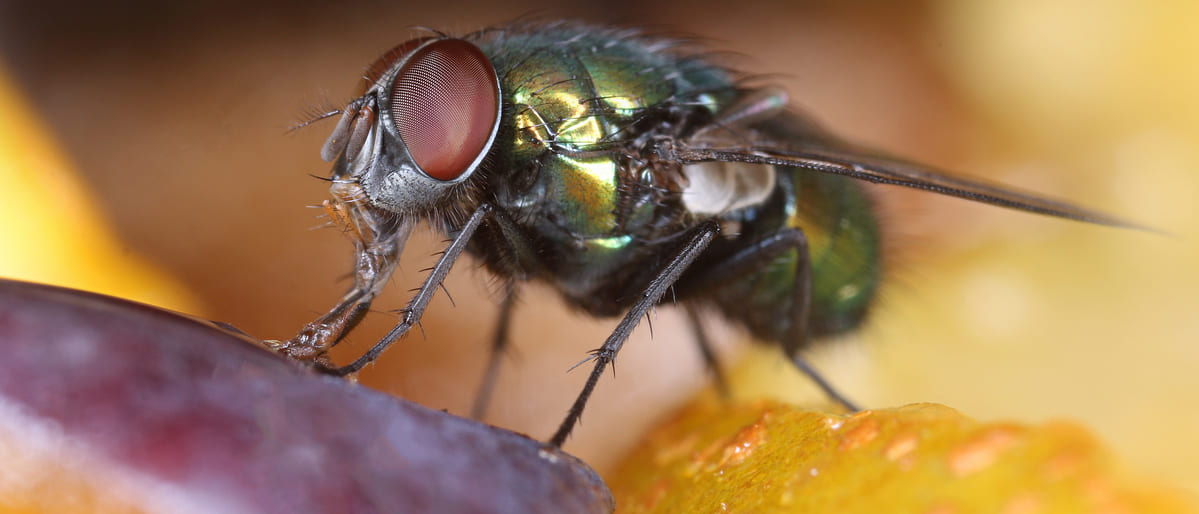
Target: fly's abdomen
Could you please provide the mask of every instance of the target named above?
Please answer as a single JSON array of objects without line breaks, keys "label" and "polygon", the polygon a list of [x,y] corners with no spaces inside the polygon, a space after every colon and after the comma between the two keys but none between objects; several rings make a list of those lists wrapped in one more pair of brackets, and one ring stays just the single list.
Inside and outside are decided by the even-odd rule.
[{"label": "fly's abdomen", "polygon": [[[807,332],[809,338],[830,335],[851,329],[861,322],[876,291],[880,273],[879,236],[876,219],[868,197],[853,180],[791,168],[777,168],[776,191],[766,203],[741,213],[740,234],[716,251],[727,254],[766,238],[782,229],[797,228],[803,231],[808,241],[812,284],[811,307]],[[746,277],[731,281],[714,294],[717,307],[732,319],[746,326],[756,338],[785,342],[795,334],[796,308],[799,301],[797,275],[802,257],[797,249],[789,249]]]},{"label": "fly's abdomen", "polygon": [[803,230],[807,236],[812,269],[812,300],[811,331],[813,335],[829,334],[848,330],[860,322],[875,295],[881,272],[880,236],[873,206],[858,182],[848,178],[818,174],[803,170],[784,169],[793,178],[796,199],[794,212],[790,213],[788,224]]}]

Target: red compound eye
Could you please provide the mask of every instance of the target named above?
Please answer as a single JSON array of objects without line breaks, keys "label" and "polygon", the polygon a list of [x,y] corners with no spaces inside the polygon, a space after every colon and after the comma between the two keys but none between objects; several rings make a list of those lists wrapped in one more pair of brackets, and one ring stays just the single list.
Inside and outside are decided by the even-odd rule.
[{"label": "red compound eye", "polygon": [[416,51],[399,71],[391,96],[390,110],[397,130],[417,165],[431,177],[445,181],[455,180],[472,167],[477,158],[487,150],[498,115],[499,96],[494,68],[484,54],[472,44],[462,40],[446,39],[434,42]]},{"label": "red compound eye", "polygon": [[374,62],[365,70],[362,78],[356,90],[356,96],[362,96],[377,81],[398,62],[404,58],[416,48],[430,39],[428,36],[422,38],[412,39],[394,47]]}]

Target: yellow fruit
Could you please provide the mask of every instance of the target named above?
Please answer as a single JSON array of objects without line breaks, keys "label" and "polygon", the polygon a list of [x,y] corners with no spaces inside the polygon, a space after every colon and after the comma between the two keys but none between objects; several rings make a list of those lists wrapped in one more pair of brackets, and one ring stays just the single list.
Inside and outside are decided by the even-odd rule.
[{"label": "yellow fruit", "polygon": [[768,401],[729,404],[708,396],[692,405],[653,432],[608,479],[622,513],[661,512],[827,512],[850,513],[905,512],[928,513],[997,512],[1029,513],[1066,512],[1199,512],[1181,492],[1130,481],[1107,453],[1086,430],[1068,423],[1049,423],[1038,426],[976,422],[949,408],[934,404],[920,404],[840,416]]}]

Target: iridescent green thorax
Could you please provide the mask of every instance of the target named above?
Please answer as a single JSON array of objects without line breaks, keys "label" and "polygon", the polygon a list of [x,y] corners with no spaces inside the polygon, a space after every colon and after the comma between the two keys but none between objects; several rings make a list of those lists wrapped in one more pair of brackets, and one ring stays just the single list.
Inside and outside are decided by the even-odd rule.
[{"label": "iridescent green thorax", "polygon": [[[539,29],[535,33],[505,32],[484,35],[478,43],[491,58],[498,71],[505,105],[505,125],[511,129],[499,143],[509,147],[501,152],[503,184],[496,183],[501,201],[538,220],[540,234],[562,244],[585,247],[576,270],[580,275],[604,274],[626,263],[639,237],[660,237],[661,217],[654,214],[662,207],[650,189],[664,185],[666,178],[630,160],[628,139],[644,129],[638,124],[654,113],[682,105],[706,111],[709,115],[736,94],[731,73],[697,59],[676,55],[626,31],[563,25]],[[689,223],[681,211],[669,217],[681,223]],[[572,267],[570,262],[559,262],[561,266]]]}]

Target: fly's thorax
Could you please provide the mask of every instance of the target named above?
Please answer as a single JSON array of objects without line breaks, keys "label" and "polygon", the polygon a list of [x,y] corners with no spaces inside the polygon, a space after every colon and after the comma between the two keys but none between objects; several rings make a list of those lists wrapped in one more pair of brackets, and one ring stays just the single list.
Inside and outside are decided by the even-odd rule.
[{"label": "fly's thorax", "polygon": [[565,24],[534,27],[526,33],[515,27],[493,37],[482,36],[478,42],[497,66],[506,102],[513,107],[515,125],[534,146],[529,150],[538,151],[537,144],[550,144],[578,151],[595,150],[597,145],[617,144],[637,136],[630,125],[654,111],[680,106],[714,112],[722,98],[732,94],[733,79],[726,71],[695,58],[685,57],[664,49],[662,42],[623,31]]},{"label": "fly's thorax", "polygon": [[593,254],[618,253],[638,239],[661,237],[686,209],[679,204],[679,169],[659,170],[638,158],[649,137],[679,137],[692,120],[711,119],[721,104],[736,95],[732,74],[703,60],[676,53],[660,41],[627,31],[568,24],[518,28],[481,36],[477,42],[496,64],[506,105],[505,124],[513,130],[500,172],[512,175],[510,183],[526,184],[502,194],[508,204],[517,207],[549,237]]},{"label": "fly's thorax", "polygon": [[[627,156],[619,153],[595,152],[585,154],[560,151],[544,153],[532,165],[514,166],[507,176],[519,178],[493,180],[496,201],[544,237],[583,252],[606,253],[622,250],[638,239],[652,239],[660,236],[667,221],[681,217],[686,211],[680,207],[677,191],[653,186],[654,175],[648,172],[640,173]],[[513,182],[528,181],[528,186],[518,189],[511,187]]]},{"label": "fly's thorax", "polygon": [[[686,208],[681,187],[687,183],[679,166],[653,162],[647,150],[654,138],[680,138],[709,119],[738,93],[732,74],[703,60],[678,53],[656,40],[627,32],[563,24],[526,31],[516,27],[480,36],[477,42],[496,65],[504,97],[504,133],[490,185],[498,205],[510,212],[530,235],[544,242],[538,249],[558,289],[578,303],[595,296],[622,297],[624,292],[598,291],[598,287],[636,282],[626,274],[656,267],[662,250],[701,219]],[[747,188],[760,190],[769,177],[757,177]]]},{"label": "fly's thorax", "polygon": [[596,288],[619,287],[638,282],[634,278],[622,279],[626,275],[639,273],[656,265],[642,260],[655,258],[663,249],[654,242],[667,239],[685,230],[688,219],[677,192],[651,186],[652,180],[658,175],[642,168],[627,155],[617,152],[573,152],[561,150],[543,153],[534,161],[510,161],[511,165],[497,164],[489,182],[495,203],[537,244],[537,273],[542,273],[574,304],[596,314],[607,313],[599,306],[585,303],[603,298],[635,297],[634,292],[619,291],[610,293]]}]

